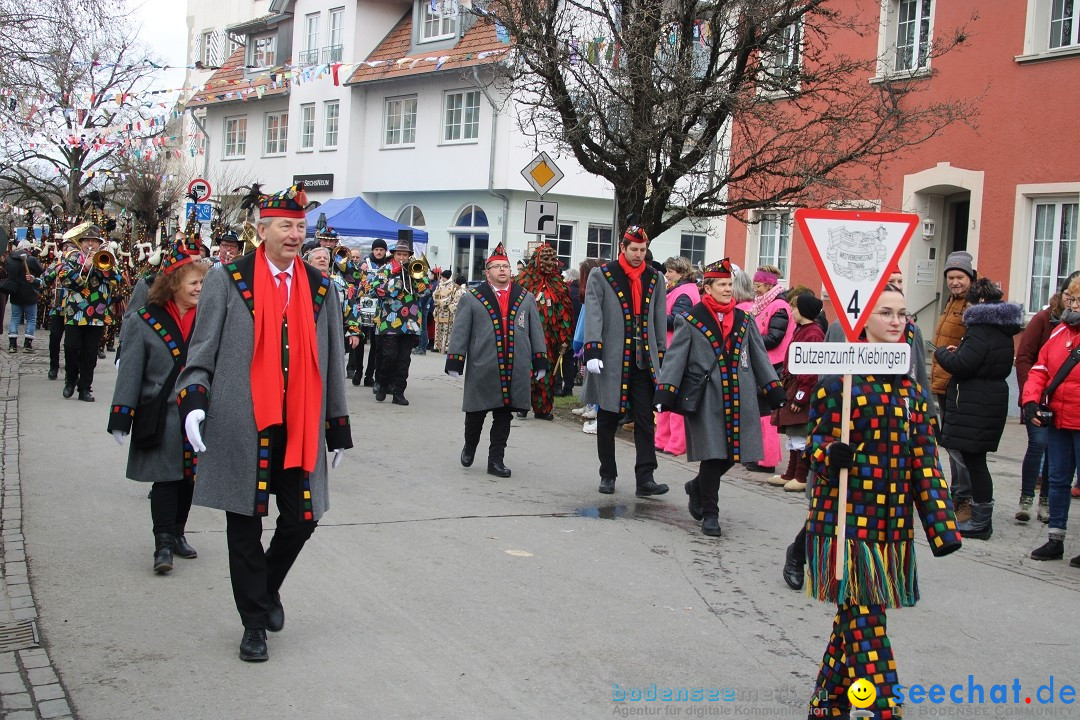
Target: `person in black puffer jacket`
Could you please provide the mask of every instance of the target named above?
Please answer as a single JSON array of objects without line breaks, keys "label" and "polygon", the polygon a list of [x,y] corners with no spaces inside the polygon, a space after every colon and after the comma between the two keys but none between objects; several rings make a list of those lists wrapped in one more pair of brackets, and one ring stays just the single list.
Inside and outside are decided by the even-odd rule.
[{"label": "person in black puffer jacket", "polygon": [[1013,336],[1021,331],[1023,313],[1019,304],[1002,302],[1003,294],[999,286],[986,278],[979,278],[970,287],[967,296],[970,305],[963,314],[965,332],[959,346],[937,347],[934,358],[942,368],[951,374],[946,390],[944,416],[940,442],[943,447],[960,452],[970,472],[972,489],[972,513],[970,521],[958,524],[964,538],[989,539],[992,534],[993,484],[987,465],[987,452],[996,452],[1007,419],[1009,396],[1007,380],[1012,370],[1014,355]]},{"label": "person in black puffer jacket", "polygon": [[40,285],[38,278],[42,275],[43,269],[37,259],[31,252],[31,243],[24,239],[18,244],[17,248],[8,255],[6,262],[6,271],[13,288],[9,295],[11,307],[11,318],[8,335],[10,353],[17,353],[18,327],[25,321],[24,344],[24,351],[28,353],[32,352],[37,320],[38,293]]}]

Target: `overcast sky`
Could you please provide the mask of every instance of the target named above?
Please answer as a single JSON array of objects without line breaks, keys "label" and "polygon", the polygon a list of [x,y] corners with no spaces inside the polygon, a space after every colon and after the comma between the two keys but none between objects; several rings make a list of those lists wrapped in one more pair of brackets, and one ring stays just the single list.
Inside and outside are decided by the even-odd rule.
[{"label": "overcast sky", "polygon": [[[184,67],[186,63],[186,2],[179,0],[128,0],[135,23],[142,25],[138,35],[160,57],[169,65]],[[183,81],[184,71],[180,69],[163,73],[155,85],[161,89],[181,87]]]}]

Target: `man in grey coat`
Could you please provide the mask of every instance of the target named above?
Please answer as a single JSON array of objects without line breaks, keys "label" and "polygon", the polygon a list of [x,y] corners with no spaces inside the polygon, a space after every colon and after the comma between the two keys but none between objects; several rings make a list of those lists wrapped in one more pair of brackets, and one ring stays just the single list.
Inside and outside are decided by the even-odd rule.
[{"label": "man in grey coat", "polygon": [[[344,450],[352,446],[345,395],[342,315],[337,294],[331,291],[329,277],[298,259],[306,228],[304,191],[295,186],[273,196],[262,196],[257,231],[262,243],[256,252],[212,269],[206,277],[185,368],[177,381],[179,407],[187,438],[199,455],[193,503],[226,511],[232,592],[245,629],[239,652],[243,661],[267,660],[266,630],[281,631],[285,621],[279,590],[290,568],[328,506],[326,450],[334,450],[333,468],[339,464]],[[268,514],[271,494],[275,494],[279,513],[275,532],[266,553],[261,545],[262,517]]]},{"label": "man in grey coat", "polygon": [[593,375],[583,389],[582,403],[599,405],[597,420],[597,445],[600,464],[600,493],[612,494],[617,476],[614,439],[620,414],[630,413],[634,423],[636,496],[645,497],[668,493],[668,485],[656,483],[653,476],[657,463],[654,441],[655,427],[652,403],[666,342],[666,295],[664,278],[644,261],[650,239],[643,228],[630,225],[620,243],[621,257],[592,270],[588,281],[585,301],[586,315],[584,354],[587,371]]},{"label": "man in grey coat", "polygon": [[510,280],[511,265],[501,242],[487,260],[486,272],[487,282],[465,293],[459,303],[447,355],[446,373],[457,378],[466,367],[463,409],[465,413],[465,443],[459,458],[464,468],[472,465],[487,413],[492,413],[487,473],[498,477],[509,478],[512,472],[504,464],[504,454],[510,430],[512,412],[530,408],[531,379],[534,374],[538,380],[546,375],[549,365],[542,325],[534,296]]}]

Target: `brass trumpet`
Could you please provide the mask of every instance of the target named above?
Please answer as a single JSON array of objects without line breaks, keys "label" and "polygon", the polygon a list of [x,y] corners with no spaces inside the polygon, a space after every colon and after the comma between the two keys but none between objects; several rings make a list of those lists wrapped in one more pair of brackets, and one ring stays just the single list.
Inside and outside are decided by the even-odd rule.
[{"label": "brass trumpet", "polygon": [[338,246],[334,252],[334,261],[341,271],[344,272],[351,257],[351,252],[349,248],[344,246]]},{"label": "brass trumpet", "polygon": [[408,263],[408,270],[411,276],[415,280],[419,280],[428,278],[430,274],[430,266],[425,253],[419,258],[415,258]]},{"label": "brass trumpet", "polygon": [[95,268],[102,272],[111,270],[117,268],[117,259],[113,253],[106,249],[102,249],[93,254],[93,264]]}]

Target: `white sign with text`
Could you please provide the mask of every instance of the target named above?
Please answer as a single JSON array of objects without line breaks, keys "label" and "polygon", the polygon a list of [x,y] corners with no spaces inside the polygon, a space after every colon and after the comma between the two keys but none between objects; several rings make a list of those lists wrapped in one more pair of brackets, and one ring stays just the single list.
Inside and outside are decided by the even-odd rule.
[{"label": "white sign with text", "polygon": [[833,375],[852,374],[867,375],[905,374],[910,370],[911,348],[907,343],[848,343],[812,342],[808,343],[793,343],[789,346],[787,369],[792,375]]}]

